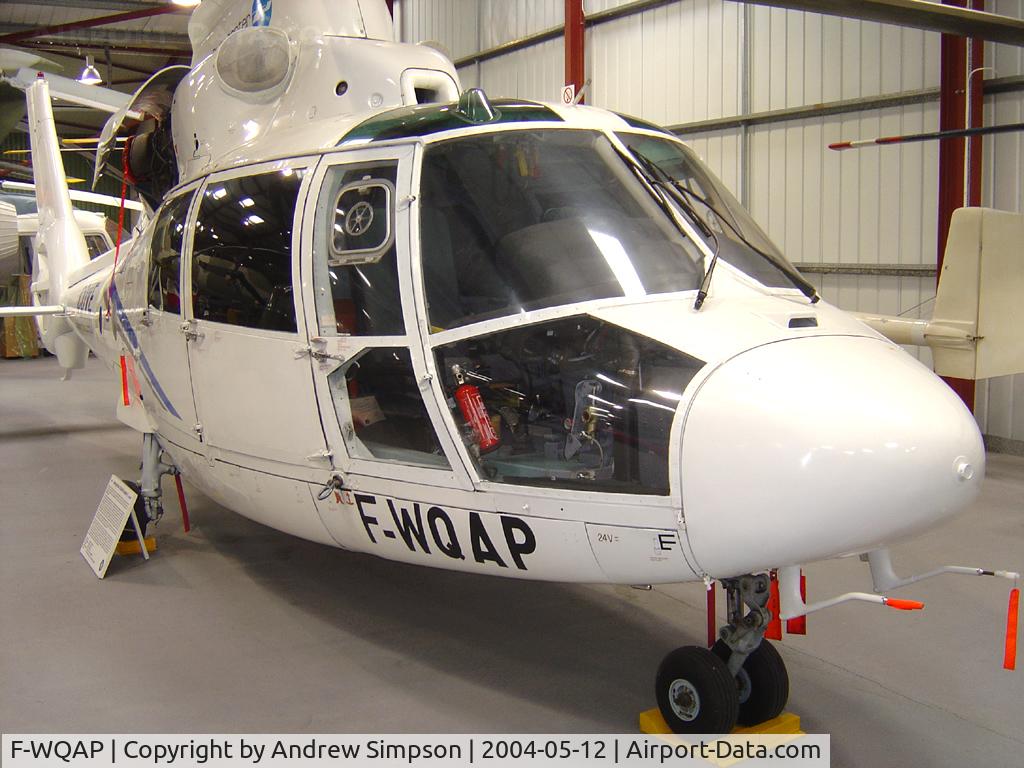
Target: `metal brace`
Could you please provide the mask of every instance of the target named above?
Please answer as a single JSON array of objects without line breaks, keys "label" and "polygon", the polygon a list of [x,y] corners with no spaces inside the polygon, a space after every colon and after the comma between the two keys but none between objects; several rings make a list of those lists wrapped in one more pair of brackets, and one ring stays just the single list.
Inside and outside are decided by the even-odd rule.
[{"label": "metal brace", "polygon": [[[756,574],[723,580],[723,585],[727,591],[727,606],[728,624],[719,630],[720,638],[732,651],[728,661],[729,672],[734,676],[738,674],[749,655],[757,649],[772,617],[766,607],[770,594],[770,580],[768,574]],[[745,605],[751,609],[746,615],[742,614]]]}]

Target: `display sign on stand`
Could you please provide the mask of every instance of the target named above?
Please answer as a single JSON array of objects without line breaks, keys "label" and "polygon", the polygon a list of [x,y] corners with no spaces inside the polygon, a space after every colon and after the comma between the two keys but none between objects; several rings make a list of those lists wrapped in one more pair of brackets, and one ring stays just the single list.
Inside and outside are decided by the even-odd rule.
[{"label": "display sign on stand", "polygon": [[122,534],[130,518],[139,541],[145,559],[149,559],[141,528],[134,510],[137,493],[116,476],[112,475],[83,542],[81,549],[81,553],[98,578],[103,579]]}]

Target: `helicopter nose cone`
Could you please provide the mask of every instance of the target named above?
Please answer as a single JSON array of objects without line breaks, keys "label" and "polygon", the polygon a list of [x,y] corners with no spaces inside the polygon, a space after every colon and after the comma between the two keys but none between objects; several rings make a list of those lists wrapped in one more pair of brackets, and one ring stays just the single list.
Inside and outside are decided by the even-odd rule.
[{"label": "helicopter nose cone", "polygon": [[975,499],[984,474],[985,452],[974,418],[948,386],[900,348],[874,338],[821,336],[768,344],[738,355],[714,371],[695,396],[684,425],[682,453],[683,508],[687,536],[698,564],[712,576],[726,576],[868,550],[917,533],[964,508]]}]

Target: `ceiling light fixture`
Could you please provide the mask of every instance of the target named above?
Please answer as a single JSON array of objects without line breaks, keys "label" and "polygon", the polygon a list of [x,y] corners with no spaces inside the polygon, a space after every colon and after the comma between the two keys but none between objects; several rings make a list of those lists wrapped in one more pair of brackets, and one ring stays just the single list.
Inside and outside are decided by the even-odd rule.
[{"label": "ceiling light fixture", "polygon": [[88,85],[96,85],[103,82],[101,75],[94,64],[93,57],[90,55],[86,57],[86,65],[79,77],[78,82]]}]

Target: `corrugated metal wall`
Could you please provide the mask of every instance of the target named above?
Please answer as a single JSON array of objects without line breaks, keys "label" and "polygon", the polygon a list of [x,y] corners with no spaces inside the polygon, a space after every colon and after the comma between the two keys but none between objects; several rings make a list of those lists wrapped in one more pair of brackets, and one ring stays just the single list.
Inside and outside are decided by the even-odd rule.
[{"label": "corrugated metal wall", "polygon": [[[1024,133],[1010,133],[988,137],[984,144],[983,204],[996,208],[1024,213]],[[976,412],[984,432],[988,435],[1024,442],[1024,374],[979,382]],[[1005,77],[1024,74],[1024,48],[1001,45],[986,45],[985,65],[994,68],[987,76]],[[999,94],[986,99],[985,124],[1024,122],[1024,92]],[[988,10],[1005,15],[1024,19],[1024,0],[989,0]]]},{"label": "corrugated metal wall", "polygon": [[[682,0],[587,29],[588,102],[669,125],[938,87],[939,81],[939,34],[905,28],[716,0]],[[931,102],[691,134],[684,137],[745,203],[793,262],[932,264],[936,263],[938,143],[922,143],[838,153],[825,148],[832,141],[938,129],[938,102]],[[402,37],[405,41],[440,40],[457,59],[563,23],[563,0],[402,0]],[[491,94],[556,101],[563,81],[562,41],[558,39],[459,68],[465,86],[481,85]],[[845,309],[929,316],[935,278],[839,275],[815,275],[824,297]],[[1024,140],[1019,133],[985,139],[983,204],[1024,212]],[[1024,376],[981,383],[976,414],[987,434],[1024,441]],[[987,46],[988,78],[1024,74],[1024,50],[1006,46]],[[986,123],[1024,121],[1024,95],[1015,92],[986,99]],[[1024,0],[990,0],[989,11],[1024,18]],[[588,15],[624,4],[625,0],[584,0]]]}]

